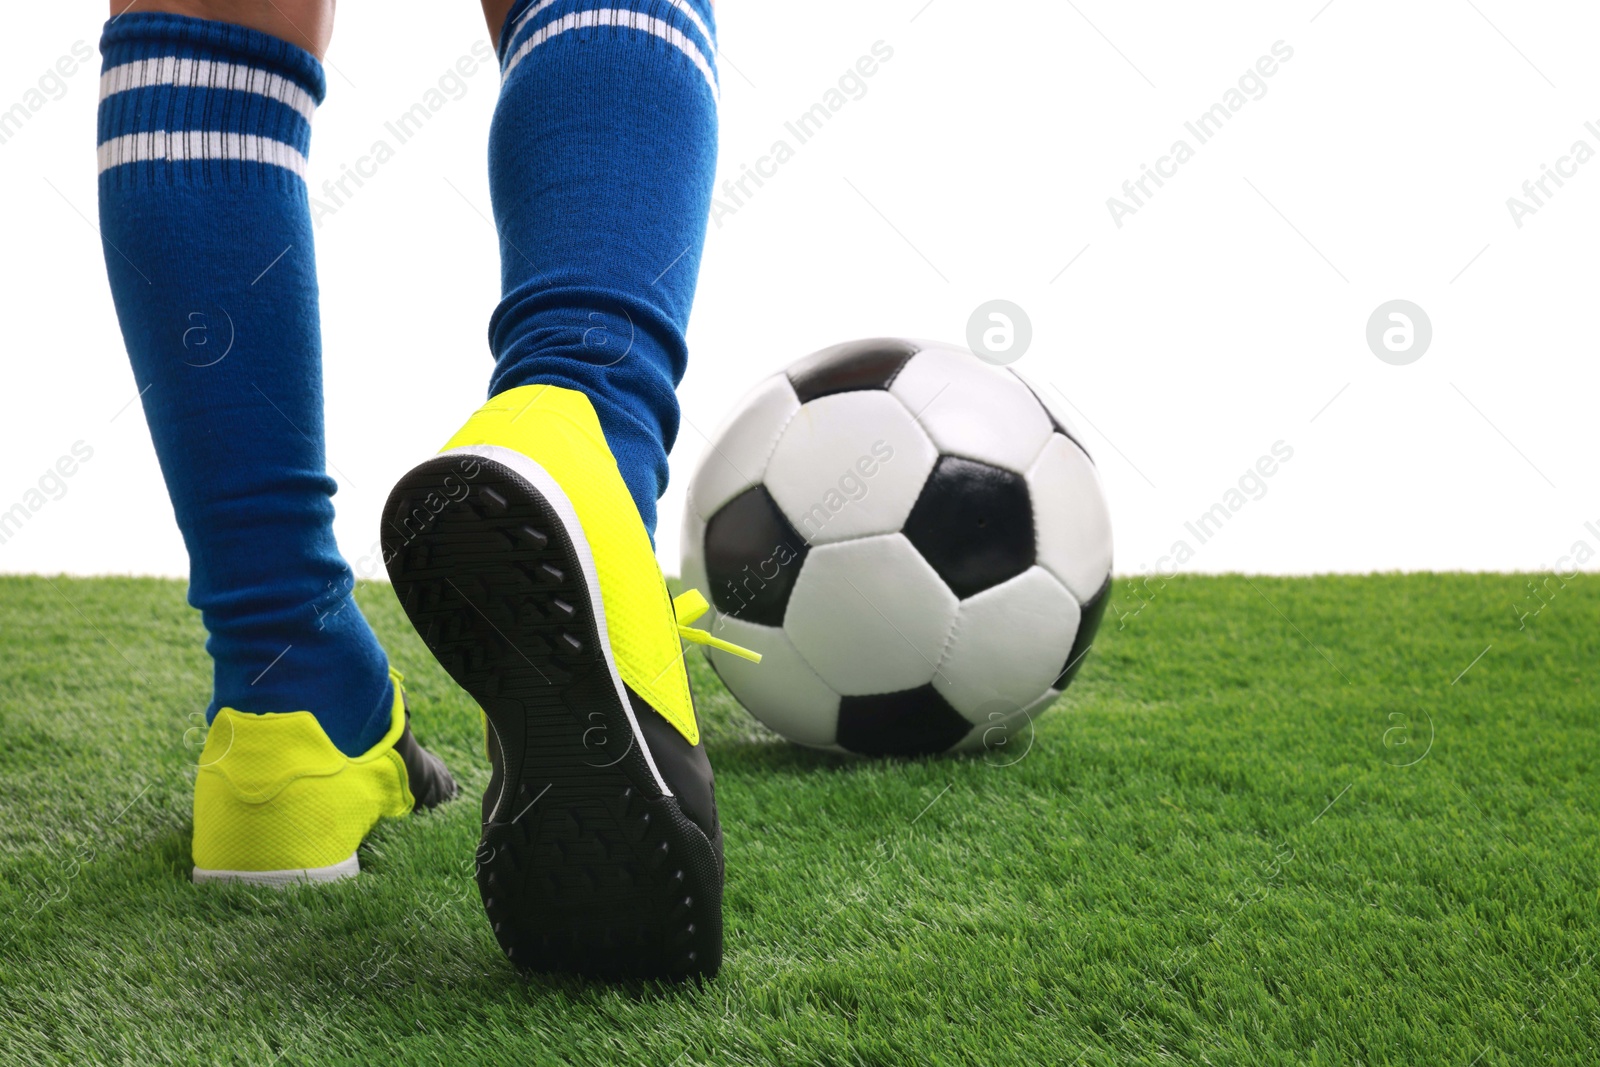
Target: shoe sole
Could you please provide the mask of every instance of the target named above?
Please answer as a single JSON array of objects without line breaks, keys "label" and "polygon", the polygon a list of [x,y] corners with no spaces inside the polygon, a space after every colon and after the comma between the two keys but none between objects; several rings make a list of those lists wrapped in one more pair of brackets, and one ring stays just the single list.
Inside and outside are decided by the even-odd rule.
[{"label": "shoe sole", "polygon": [[353,853],[340,863],[318,868],[259,871],[244,871],[192,868],[192,880],[195,884],[218,883],[240,883],[272,887],[281,887],[305,883],[328,883],[356,877],[360,871],[357,855]]},{"label": "shoe sole", "polygon": [[518,968],[616,978],[684,978],[715,975],[721,956],[721,872],[710,840],[682,812],[643,741],[612,656],[592,553],[570,501],[552,477],[530,458],[505,448],[477,446],[443,453],[411,470],[396,485],[386,506],[382,545],[392,583],[408,617],[439,662],[485,711],[494,771],[486,794],[476,876],[489,920],[506,955]]}]

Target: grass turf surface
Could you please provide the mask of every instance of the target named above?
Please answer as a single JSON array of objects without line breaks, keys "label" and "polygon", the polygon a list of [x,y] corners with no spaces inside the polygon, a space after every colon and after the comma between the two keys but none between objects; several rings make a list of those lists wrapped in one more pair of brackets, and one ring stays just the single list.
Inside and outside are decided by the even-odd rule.
[{"label": "grass turf surface", "polygon": [[189,885],[189,796],[210,680],[199,624],[175,581],[0,577],[0,1058],[16,1062],[386,1062],[912,1064],[1593,1064],[1600,1061],[1600,797],[1594,666],[1600,658],[1600,588],[1589,575],[1571,581],[1519,630],[1526,576],[1421,575],[1307,579],[1177,578],[1134,613],[1125,593],[1074,687],[1028,738],[984,758],[850,763],[792,748],[756,726],[691,654],[727,839],[726,964],[706,988],[621,987],[518,977],[499,955],[470,879],[485,767],[477,711],[428,655],[384,585],[357,594],[409,684],[418,736],[446,759],[468,792],[438,813],[385,823],[361,850],[362,877],[344,885],[278,891]]}]

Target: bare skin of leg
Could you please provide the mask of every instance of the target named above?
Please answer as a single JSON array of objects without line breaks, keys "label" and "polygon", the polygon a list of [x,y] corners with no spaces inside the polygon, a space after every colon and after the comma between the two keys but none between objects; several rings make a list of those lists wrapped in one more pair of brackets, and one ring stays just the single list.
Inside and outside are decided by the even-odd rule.
[{"label": "bare skin of leg", "polygon": [[516,0],[481,0],[484,16],[494,45],[497,49],[499,45],[499,36],[508,12]]},{"label": "bare skin of leg", "polygon": [[130,12],[165,12],[244,25],[290,42],[310,52],[320,60],[324,55],[332,33],[336,0],[110,0],[110,17]]},{"label": "bare skin of leg", "polygon": [[[130,11],[174,13],[244,25],[294,43],[321,59],[324,55],[332,33],[336,0],[110,0],[111,18]],[[486,23],[496,48],[507,13],[516,0],[481,0]]]}]

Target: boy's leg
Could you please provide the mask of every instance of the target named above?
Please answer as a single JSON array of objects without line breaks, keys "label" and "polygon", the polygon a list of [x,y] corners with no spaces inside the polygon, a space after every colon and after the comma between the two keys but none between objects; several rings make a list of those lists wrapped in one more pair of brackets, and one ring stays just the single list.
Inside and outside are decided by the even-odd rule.
[{"label": "boy's leg", "polygon": [[675,389],[687,365],[686,331],[708,221],[717,146],[715,48],[708,0],[521,0],[510,5],[496,37],[505,80],[490,132],[490,181],[494,212],[501,239],[502,299],[490,322],[490,343],[496,362],[489,395],[530,384],[553,384],[588,395],[647,529],[654,533],[657,501],[668,481],[667,457],[680,425]]},{"label": "boy's leg", "polygon": [[320,61],[325,53],[333,31],[336,0],[111,0],[110,13],[112,18],[134,12],[175,14],[229,23],[250,28],[291,43],[308,52]]},{"label": "boy's leg", "polygon": [[684,337],[709,210],[716,141],[715,53],[708,0],[517,0],[506,9],[489,0],[485,11],[506,16],[497,41],[504,79],[490,134],[491,194],[501,242],[502,297],[489,326],[495,364],[490,399],[437,456],[402,478],[385,510],[384,553],[401,602],[429,646],[486,711],[493,776],[486,794],[478,882],[497,937],[512,962],[531,969],[658,977],[714,975],[721,961],[722,851],[711,774],[693,709],[680,639],[712,640],[686,625],[700,613],[692,597],[670,600],[649,540],[679,415],[673,390],[687,361]]},{"label": "boy's leg", "polygon": [[[325,472],[317,286],[304,173],[313,111],[325,91],[320,61],[290,38],[321,48],[331,27],[332,0],[147,0],[137,6],[115,3],[104,33],[98,141],[100,219],[111,289],[153,439],[191,562],[189,601],[202,612],[214,665],[214,694],[207,714],[217,735],[225,708],[236,759],[271,717],[309,711],[320,733],[309,744],[339,760],[398,743],[399,695],[384,653],[352,598],[353,579],[332,535],[334,483]],[[197,786],[196,865],[208,869],[210,816],[202,817]],[[267,749],[288,751],[282,738]]]}]

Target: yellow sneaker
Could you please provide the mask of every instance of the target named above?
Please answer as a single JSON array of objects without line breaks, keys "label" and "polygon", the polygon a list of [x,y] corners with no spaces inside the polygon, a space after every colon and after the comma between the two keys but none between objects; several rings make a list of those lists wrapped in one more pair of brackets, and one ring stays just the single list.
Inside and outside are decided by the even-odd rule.
[{"label": "yellow sneaker", "polygon": [[706,608],[698,593],[671,600],[645,529],[585,394],[553,386],[526,386],[494,396],[435,456],[403,476],[388,499],[382,531],[383,552],[397,595],[428,647],[486,713],[492,776],[485,796],[477,876],[485,907],[503,951],[520,968],[610,976],[683,978],[714,975],[721,961],[722,844],[711,777],[690,693],[682,640],[726,645],[686,624]]},{"label": "yellow sneaker", "polygon": [[324,882],[355,876],[359,871],[356,849],[381,816],[396,817],[443,802],[456,794],[456,785],[441,761],[417,743],[411,732],[402,676],[391,670],[395,691],[392,723],[386,736],[359,758],[338,751],[311,713],[251,714],[224,707],[213,720],[200,758],[194,794],[193,879],[196,883],[226,881],[279,886],[299,881]]}]

